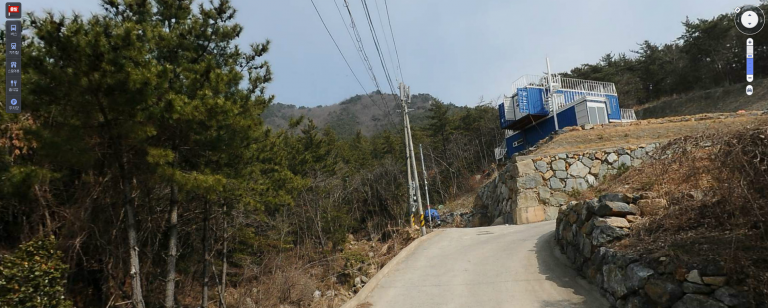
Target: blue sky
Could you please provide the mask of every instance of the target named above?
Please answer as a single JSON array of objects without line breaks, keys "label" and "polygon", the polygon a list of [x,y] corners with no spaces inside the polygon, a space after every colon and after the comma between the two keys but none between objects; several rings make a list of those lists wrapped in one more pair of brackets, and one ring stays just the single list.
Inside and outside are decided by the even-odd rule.
[{"label": "blue sky", "polygon": [[[545,56],[550,56],[553,71],[564,71],[583,63],[594,63],[605,53],[630,52],[640,41],[668,42],[677,38],[683,31],[681,23],[685,18],[709,18],[747,3],[730,0],[670,0],[618,1],[596,0],[579,1],[567,0],[530,1],[491,0],[461,1],[433,0],[386,0],[399,53],[403,79],[411,88],[411,93],[429,93],[444,101],[462,105],[475,105],[482,95],[486,101],[511,92],[511,83],[523,74],[539,74],[546,70]],[[329,105],[363,92],[333,44],[309,0],[232,0],[239,13],[237,19],[245,28],[240,43],[244,45],[269,38],[273,42],[266,58],[272,65],[274,80],[267,89],[281,102],[306,106]],[[321,14],[366,91],[375,89],[346,31],[333,0],[314,0]],[[50,10],[67,14],[75,11],[85,13],[101,11],[97,0],[21,0],[24,12]],[[371,37],[360,0],[348,0],[366,50],[383,90],[389,92]],[[385,0],[367,0],[386,62],[392,62],[385,46],[384,35],[389,39],[389,50],[394,53],[386,19]],[[385,34],[381,30],[378,13],[384,18]],[[343,11],[343,0],[336,0]]]}]

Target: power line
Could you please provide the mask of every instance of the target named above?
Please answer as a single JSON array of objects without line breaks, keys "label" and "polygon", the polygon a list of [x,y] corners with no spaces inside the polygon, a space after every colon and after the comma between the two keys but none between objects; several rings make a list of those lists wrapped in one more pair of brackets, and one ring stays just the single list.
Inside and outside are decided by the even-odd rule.
[{"label": "power line", "polygon": [[375,29],[368,5],[367,4],[367,0],[360,0],[363,4],[364,9],[374,44],[387,81],[390,87],[391,92],[395,95],[394,87],[391,76],[387,67],[385,58],[382,50],[380,46],[380,40],[378,39],[378,35]]},{"label": "power line", "polygon": [[[322,15],[320,15],[320,10],[318,10],[314,0],[309,0],[317,13],[317,17],[320,17],[320,22],[322,22],[326,32],[328,32],[328,36],[330,36],[333,43],[341,56],[349,69],[350,72],[352,72],[352,76],[355,76],[355,80],[357,80],[357,84],[359,84],[364,93],[369,97],[375,106],[376,102],[370,96],[360,80],[355,73],[344,54],[339,47],[339,44],[336,43],[336,39],[334,39],[332,33],[331,35],[331,30],[328,30],[328,26],[326,25]],[[391,126],[396,126],[394,121],[392,119],[392,115],[389,111],[389,105],[381,94],[381,89],[379,89],[379,94],[384,102],[386,108],[389,115],[389,122],[393,125]],[[375,80],[376,75],[374,75]],[[378,84],[376,86],[378,89]]]},{"label": "power line", "polygon": [[364,44],[357,27],[352,13],[348,1],[344,0],[345,6],[349,15],[350,19],[350,25],[355,35],[355,39],[353,42],[358,50],[358,52],[362,52],[363,61],[364,61],[367,69],[371,72],[372,80],[376,87],[380,92],[380,87],[377,79],[376,78],[375,73],[365,50]]},{"label": "power line", "polygon": [[395,37],[393,32],[389,13],[387,0],[384,0],[387,18],[389,26],[391,36],[396,53],[398,70],[400,74],[400,80],[404,82],[401,66],[400,61],[399,54],[396,43]]},{"label": "power line", "polygon": [[[352,35],[349,29],[346,25],[346,21],[344,18],[337,1],[333,0],[336,7],[340,17],[345,26],[345,29],[350,39],[355,46],[357,53],[363,64],[367,68],[371,67],[368,59],[365,53],[363,48],[359,47],[355,39]],[[372,68],[366,70],[366,72],[371,79],[376,83],[375,79],[375,75],[372,74]],[[354,22],[352,19],[351,22],[352,26],[354,27]]]},{"label": "power line", "polygon": [[[375,5],[378,17],[384,38],[385,42],[386,50],[389,57],[391,68],[392,66],[392,71],[397,73],[397,68],[395,65],[389,45],[389,41],[386,34],[386,28],[384,27],[383,20],[381,16],[381,12],[378,5],[378,0],[375,0]],[[396,80],[397,78],[397,74],[395,74]]]},{"label": "power line", "polygon": [[359,52],[362,52],[362,55],[364,64],[371,74],[369,75],[372,79],[379,93],[379,95],[385,106],[390,123],[395,127],[397,126],[393,121],[391,112],[389,104],[382,94],[381,88],[379,84],[372,66],[368,57],[364,46],[363,41],[355,22],[354,17],[351,11],[350,6],[347,0],[344,0],[344,5],[350,18],[350,25],[353,31],[355,38],[353,42],[356,46]]},{"label": "power line", "polygon": [[395,93],[393,84],[388,70],[386,66],[386,61],[381,50],[380,45],[371,16],[370,15],[370,11],[368,8],[366,0],[361,0],[366,16],[371,33],[373,41],[377,51],[381,65],[388,83],[390,87],[391,92],[394,96]]},{"label": "power line", "polygon": [[333,36],[329,30],[326,24],[313,0],[310,0],[316,12],[328,34],[332,40],[338,51],[344,60],[347,66],[362,89],[363,89],[364,93],[368,93],[362,84],[344,55],[339,46],[335,40]]},{"label": "power line", "polygon": [[[344,55],[335,39],[331,33],[317,7],[313,0],[310,0],[316,12],[328,34],[332,40],[338,51],[344,60],[347,66],[361,88],[369,97],[375,106],[376,105],[378,109],[378,106],[373,99],[364,87]],[[385,107],[389,116],[390,123],[394,128],[396,125],[392,119],[391,113],[389,109],[388,104],[382,94],[377,82],[375,82],[376,86],[379,92],[381,98],[385,105]],[[375,73],[373,76],[374,82],[375,80]],[[350,14],[351,17],[351,11]]]}]

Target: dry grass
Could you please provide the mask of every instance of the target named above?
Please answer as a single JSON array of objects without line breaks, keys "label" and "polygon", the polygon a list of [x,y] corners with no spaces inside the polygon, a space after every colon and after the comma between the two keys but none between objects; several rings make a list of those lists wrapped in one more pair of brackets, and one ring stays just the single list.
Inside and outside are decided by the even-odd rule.
[{"label": "dry grass", "polygon": [[[440,211],[441,213],[464,212],[470,211],[474,206],[476,201],[477,191],[483,186],[494,180],[498,174],[497,167],[494,163],[492,168],[484,173],[473,176],[468,179],[469,185],[468,193],[459,196],[447,202]],[[503,168],[503,166],[499,166],[498,168]]]},{"label": "dry grass", "polygon": [[719,112],[736,112],[740,110],[766,110],[768,107],[768,80],[762,79],[753,81],[755,92],[750,96],[745,96],[744,93],[745,84],[738,84],[730,86],[702,91],[697,91],[682,95],[677,95],[670,97],[666,97],[654,102],[636,107],[636,113],[638,117],[647,118],[656,118],[685,115]]},{"label": "dry grass", "polygon": [[475,198],[477,195],[476,191],[473,193],[468,193],[459,197],[454,200],[447,202],[444,207],[439,211],[443,213],[460,212],[470,211],[473,207]]},{"label": "dry grass", "polygon": [[630,238],[617,244],[617,248],[648,254],[663,251],[690,264],[702,265],[717,262],[724,263],[732,284],[754,290],[759,299],[765,299],[768,292],[768,121],[762,120],[746,127],[734,128],[674,140],[657,150],[658,159],[631,170],[617,178],[606,181],[595,189],[599,193],[608,191],[634,193],[650,191],[668,200],[670,206],[666,212],[654,217],[648,217],[642,222],[634,226]]},{"label": "dry grass", "polygon": [[[295,249],[284,253],[270,256],[258,266],[249,270],[239,269],[232,270],[228,279],[229,283],[225,299],[228,307],[281,307],[338,308],[348,301],[355,292],[354,279],[358,276],[365,276],[371,278],[385,265],[405,247],[418,237],[418,233],[413,230],[401,229],[388,229],[383,241],[360,239],[348,242],[342,251],[312,250],[307,249],[301,250]],[[189,285],[179,290],[179,298],[184,307],[198,307],[201,299],[199,285]],[[209,290],[209,307],[217,307],[219,295],[212,281],[212,286]],[[321,292],[321,297],[316,299],[313,295],[317,289]]]},{"label": "dry grass", "polygon": [[[600,149],[665,141],[685,136],[694,135],[711,131],[732,131],[737,128],[755,124],[763,120],[763,116],[756,116],[752,113],[745,114],[717,114],[647,120],[621,124],[616,123],[609,126],[589,130],[573,131],[560,135],[556,135],[553,140],[539,145],[539,149],[530,155],[544,155]],[[690,121],[696,117],[700,120]]]}]

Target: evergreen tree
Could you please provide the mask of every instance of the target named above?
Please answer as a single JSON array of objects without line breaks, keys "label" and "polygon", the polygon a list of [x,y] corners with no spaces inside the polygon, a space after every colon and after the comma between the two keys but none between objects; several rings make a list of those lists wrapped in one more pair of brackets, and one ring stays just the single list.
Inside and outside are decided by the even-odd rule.
[{"label": "evergreen tree", "polygon": [[229,192],[238,198],[228,200],[252,210],[265,209],[265,203],[290,204],[292,199],[286,191],[301,183],[286,168],[287,161],[274,148],[274,137],[264,129],[260,115],[274,98],[265,94],[265,85],[272,79],[269,65],[259,59],[269,50],[269,42],[253,44],[245,51],[235,44],[243,28],[234,22],[235,11],[227,0],[219,1],[193,9],[193,1],[133,1],[103,0],[102,5],[106,12],[86,19],[76,15],[71,18],[50,14],[30,17],[33,38],[25,43],[26,84],[23,94],[37,101],[27,109],[41,125],[29,130],[39,141],[38,163],[60,166],[77,178],[78,171],[91,169],[100,177],[119,177],[126,223],[130,259],[128,272],[132,281],[132,301],[136,307],[144,307],[138,237],[142,211],[135,208],[135,196],[151,192],[144,188],[159,183],[168,188],[168,226],[164,305],[169,308],[175,305],[176,262],[178,254],[178,207],[183,198],[215,199],[224,191],[227,181],[233,181]]},{"label": "evergreen tree", "polygon": [[347,163],[352,168],[356,170],[364,169],[373,164],[368,138],[363,135],[361,130],[358,129],[353,138],[348,142],[348,146],[345,155],[347,158]]},{"label": "evergreen tree", "polygon": [[449,138],[451,131],[451,123],[449,115],[449,107],[440,100],[434,100],[430,106],[429,110],[430,114],[428,117],[429,121],[427,127],[428,132],[431,137],[437,139],[443,150],[443,153],[447,153]]}]

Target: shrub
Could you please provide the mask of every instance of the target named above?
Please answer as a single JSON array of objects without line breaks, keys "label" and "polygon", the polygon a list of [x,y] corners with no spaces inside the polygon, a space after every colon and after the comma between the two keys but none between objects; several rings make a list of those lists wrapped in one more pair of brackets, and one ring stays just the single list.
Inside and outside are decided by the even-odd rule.
[{"label": "shrub", "polygon": [[616,174],[616,177],[619,177],[626,173],[631,167],[630,165],[624,164],[623,163],[618,166]]},{"label": "shrub", "polygon": [[67,266],[61,262],[61,252],[55,249],[55,240],[52,236],[47,238],[39,237],[21,245],[12,255],[3,256],[0,262],[0,307],[29,308],[35,307],[56,308],[72,307],[71,303],[64,298],[66,280]]},{"label": "shrub", "polygon": [[603,191],[630,193],[651,192],[670,203],[668,209],[660,214],[632,227],[630,237],[616,248],[626,249],[638,254],[651,254],[661,251],[667,251],[689,263],[704,267],[713,264],[722,264],[732,287],[744,288],[754,293],[754,302],[763,304],[768,296],[768,230],[765,226],[768,220],[768,145],[768,121],[757,125],[740,128],[729,131],[712,131],[704,134],[684,137],[672,140],[656,150],[654,159],[632,168],[622,175],[600,183]]},{"label": "shrub", "polygon": [[576,188],[575,188],[570,191],[567,191],[566,194],[573,200],[577,200],[581,199],[583,195],[583,191],[580,190]]}]

